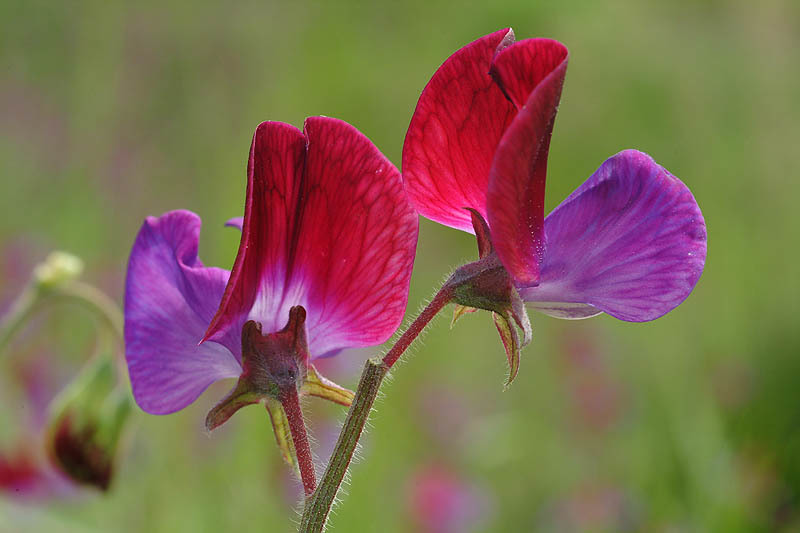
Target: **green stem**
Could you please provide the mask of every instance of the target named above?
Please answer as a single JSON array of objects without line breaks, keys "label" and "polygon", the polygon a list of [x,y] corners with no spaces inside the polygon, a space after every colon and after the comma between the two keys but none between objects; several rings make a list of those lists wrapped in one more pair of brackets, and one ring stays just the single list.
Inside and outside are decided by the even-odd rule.
[{"label": "green stem", "polygon": [[53,295],[73,300],[86,306],[101,317],[121,341],[124,339],[124,319],[117,303],[103,292],[95,287],[86,283],[79,281],[72,281],[64,284],[54,291]]},{"label": "green stem", "polygon": [[106,323],[120,341],[124,342],[124,321],[122,313],[116,303],[102,291],[91,285],[80,281],[68,281],[54,288],[43,288],[33,283],[29,284],[14,302],[8,311],[0,320],[0,354],[4,350],[11,339],[34,313],[44,306],[40,305],[49,298],[75,301],[83,305],[96,314]]},{"label": "green stem", "polygon": [[381,359],[374,358],[367,361],[355,396],[330,461],[316,491],[306,500],[299,531],[303,533],[319,532],[323,531],[327,518],[351,460],[382,382],[389,368]]},{"label": "green stem", "polygon": [[36,304],[39,298],[39,289],[32,285],[28,285],[13,303],[6,314],[0,320],[0,352],[1,354],[11,339],[36,310]]},{"label": "green stem", "polygon": [[299,533],[318,533],[323,531],[332,506],[353,456],[356,447],[361,436],[384,377],[399,358],[435,316],[442,309],[452,300],[453,292],[451,285],[447,282],[398,340],[383,359],[374,358],[367,361],[352,403],[338,440],[323,477],[314,493],[307,497],[299,529]]}]

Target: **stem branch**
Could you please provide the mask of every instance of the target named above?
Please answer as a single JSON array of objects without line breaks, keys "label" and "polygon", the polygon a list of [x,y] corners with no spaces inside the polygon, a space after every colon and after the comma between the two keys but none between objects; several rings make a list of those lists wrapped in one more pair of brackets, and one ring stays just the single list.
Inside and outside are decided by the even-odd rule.
[{"label": "stem branch", "polygon": [[299,529],[299,533],[317,533],[322,532],[335,499],[348,468],[383,380],[390,369],[435,316],[440,311],[451,301],[453,295],[451,285],[445,284],[396,342],[383,359],[374,358],[367,361],[352,403],[335,448],[319,486],[314,493],[307,497]]},{"label": "stem branch", "polygon": [[11,339],[31,316],[35,312],[40,309],[45,301],[59,299],[76,301],[95,313],[108,325],[120,341],[124,342],[123,327],[123,316],[117,304],[103,292],[95,287],[86,283],[74,280],[62,284],[55,288],[42,288],[32,283],[28,285],[13,303],[7,312],[0,319],[0,354]]},{"label": "stem branch", "polygon": [[38,298],[38,289],[33,286],[28,285],[12,304],[6,313],[0,320],[0,354],[10,340],[25,322],[35,311]]},{"label": "stem branch", "polygon": [[425,328],[438,312],[450,302],[453,296],[451,287],[446,285],[436,293],[433,299],[423,310],[402,335],[395,344],[383,358],[384,363],[390,369],[410,345]]},{"label": "stem branch", "polygon": [[367,361],[354,399],[325,473],[316,491],[306,500],[299,531],[303,533],[322,532],[332,506],[345,475],[381,384],[389,368],[382,360],[375,358]]},{"label": "stem branch", "polygon": [[120,340],[124,340],[123,329],[124,318],[117,303],[99,289],[89,284],[79,281],[72,281],[59,287],[52,295],[72,299],[86,306],[100,316],[114,332]]}]

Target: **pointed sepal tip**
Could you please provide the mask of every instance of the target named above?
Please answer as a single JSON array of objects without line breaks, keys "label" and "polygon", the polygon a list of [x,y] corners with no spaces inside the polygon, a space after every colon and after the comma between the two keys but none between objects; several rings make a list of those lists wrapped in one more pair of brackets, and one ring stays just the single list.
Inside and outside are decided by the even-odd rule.
[{"label": "pointed sepal tip", "polygon": [[520,360],[520,343],[518,334],[509,317],[493,312],[492,314],[495,324],[504,346],[506,353],[509,366],[509,373],[508,378],[504,386],[504,390],[508,389],[518,373]]}]

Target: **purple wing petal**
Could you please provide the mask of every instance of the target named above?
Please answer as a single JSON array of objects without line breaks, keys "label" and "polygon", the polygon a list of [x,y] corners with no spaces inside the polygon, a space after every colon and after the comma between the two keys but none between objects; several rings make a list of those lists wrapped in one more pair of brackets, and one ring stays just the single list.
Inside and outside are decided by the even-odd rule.
[{"label": "purple wing petal", "polygon": [[226,227],[231,227],[239,229],[241,231],[243,230],[244,218],[245,217],[236,217],[229,219],[225,224]]},{"label": "purple wing petal", "polygon": [[219,340],[228,347],[212,342],[198,344],[221,299],[229,274],[223,269],[204,267],[196,254],[201,222],[197,215],[186,211],[174,211],[157,218],[149,217],[143,225],[135,241],[129,261],[126,285],[125,310],[125,330],[126,358],[135,399],[142,409],[152,414],[167,414],[181,409],[192,402],[212,383],[220,379],[238,376],[241,372],[240,364],[232,352],[239,354],[238,339],[225,336]]},{"label": "purple wing petal", "polygon": [[566,71],[568,51],[560,42],[547,39],[528,39],[514,44],[498,52],[492,64],[492,74],[504,91],[520,110],[507,129],[498,146],[489,175],[487,198],[487,213],[494,246],[499,258],[518,284],[524,286],[535,285],[539,279],[539,267],[542,259],[545,182],[550,139]]},{"label": "purple wing petal", "polygon": [[497,50],[513,42],[513,32],[504,29],[485,36],[463,47],[448,58],[435,73],[421,94],[405,139],[402,158],[403,177],[409,197],[420,214],[437,222],[472,233],[471,215],[464,207],[475,209],[486,219],[486,190],[494,152],[506,128],[517,113],[515,106],[508,100],[489,74],[491,62]]},{"label": "purple wing petal", "polygon": [[706,226],[698,205],[687,187],[645,154],[634,150],[626,150],[607,160],[595,173],[545,219],[546,248],[539,286],[519,290],[525,301],[589,304],[622,320],[640,322],[658,318],[673,309],[688,296],[702,273],[706,255]]}]

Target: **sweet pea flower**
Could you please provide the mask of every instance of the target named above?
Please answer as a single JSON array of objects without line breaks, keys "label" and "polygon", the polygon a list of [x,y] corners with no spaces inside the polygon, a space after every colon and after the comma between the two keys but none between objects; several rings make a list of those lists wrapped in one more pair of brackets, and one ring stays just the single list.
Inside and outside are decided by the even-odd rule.
[{"label": "sweet pea flower", "polygon": [[523,345],[530,340],[530,326],[522,301],[551,316],[570,319],[585,318],[605,312],[621,320],[636,322],[653,320],[672,310],[688,296],[702,274],[706,253],[706,226],[699,208],[687,186],[643,153],[628,149],[610,158],[586,181],[545,218],[544,213],[545,177],[550,140],[569,55],[562,43],[547,39],[529,39],[515,42],[513,31],[505,29],[481,38],[457,51],[438,69],[422,93],[408,129],[402,156],[403,177],[409,196],[420,214],[439,223],[477,235],[481,260],[455,272],[457,315],[479,308],[493,311],[511,363],[510,381],[517,372],[519,342],[512,320],[524,331]]},{"label": "sweet pea flower", "polygon": [[285,123],[264,122],[256,129],[250,151],[244,218],[228,223],[242,228],[240,247],[232,271],[204,266],[198,257],[199,216],[184,210],[145,220],[131,251],[126,287],[125,318],[126,356],[135,400],[145,412],[168,415],[189,405],[212,383],[225,378],[239,378],[234,390],[209,413],[206,424],[210,430],[225,422],[238,408],[255,403],[265,403],[285,459],[298,464],[307,494],[313,489],[313,464],[305,471],[301,455],[309,452],[298,396],[312,395],[349,406],[353,394],[319,375],[312,362],[316,358],[333,355],[346,348],[373,346],[386,340],[399,325],[405,312],[419,222],[405,195],[399,172],[362,133],[343,121],[325,117],[307,118],[303,132]]}]

